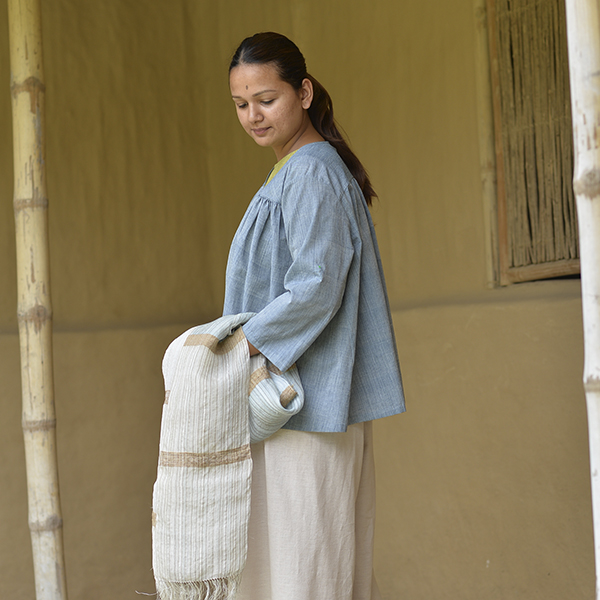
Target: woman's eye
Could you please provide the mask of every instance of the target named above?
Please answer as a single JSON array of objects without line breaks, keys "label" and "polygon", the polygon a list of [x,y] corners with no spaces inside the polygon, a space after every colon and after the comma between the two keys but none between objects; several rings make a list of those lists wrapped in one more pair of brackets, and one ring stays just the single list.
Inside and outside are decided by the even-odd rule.
[{"label": "woman's eye", "polygon": [[237,108],[240,109],[242,109],[246,107],[248,105],[245,103],[239,103],[241,104],[237,104]]},{"label": "woman's eye", "polygon": [[270,99],[272,100],[264,101],[261,103],[264,105],[268,105],[272,103],[273,101],[274,103],[274,99]]}]

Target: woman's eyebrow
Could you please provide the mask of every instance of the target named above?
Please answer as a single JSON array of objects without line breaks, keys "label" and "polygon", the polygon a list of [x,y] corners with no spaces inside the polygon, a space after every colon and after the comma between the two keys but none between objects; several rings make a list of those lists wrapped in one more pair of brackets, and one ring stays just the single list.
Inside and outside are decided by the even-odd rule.
[{"label": "woman's eyebrow", "polygon": [[[255,93],[251,96],[254,97],[255,97],[265,93],[274,92],[278,91],[277,90],[271,89],[266,89],[268,90],[263,90]],[[240,98],[242,97],[240,96],[232,96],[233,99]]]}]

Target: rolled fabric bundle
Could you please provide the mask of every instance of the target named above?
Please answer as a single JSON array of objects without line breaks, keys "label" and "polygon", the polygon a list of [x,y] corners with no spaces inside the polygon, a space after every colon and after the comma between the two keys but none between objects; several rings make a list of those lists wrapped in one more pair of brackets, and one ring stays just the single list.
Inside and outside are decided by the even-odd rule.
[{"label": "rolled fabric bundle", "polygon": [[288,371],[282,372],[265,358],[261,353],[250,358],[251,368],[249,403],[249,423],[251,443],[259,442],[271,436],[283,426],[292,416],[300,411],[304,403],[304,393],[297,368],[294,364]]}]

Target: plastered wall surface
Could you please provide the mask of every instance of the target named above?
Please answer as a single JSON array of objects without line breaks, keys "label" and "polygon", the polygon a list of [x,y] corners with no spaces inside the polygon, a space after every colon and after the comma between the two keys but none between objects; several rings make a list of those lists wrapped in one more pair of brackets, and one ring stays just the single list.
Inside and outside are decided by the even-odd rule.
[{"label": "plastered wall surface", "polygon": [[[55,323],[65,329],[193,320],[219,313],[223,289],[223,275],[229,243],[246,205],[274,162],[271,151],[258,149],[237,123],[227,84],[227,66],[234,48],[244,36],[270,27],[294,37],[304,51],[310,71],[325,84],[334,99],[338,117],[371,174],[381,200],[375,212],[393,305],[479,291],[485,283],[485,253],[480,251],[483,241],[474,92],[473,18],[470,0],[450,2],[358,2],[263,2],[258,12],[234,0],[209,3],[155,1],[138,5],[110,2],[55,0],[44,4],[48,184]],[[10,136],[2,140],[2,253],[2,289],[14,289],[14,252],[12,234]],[[2,62],[5,85],[0,97],[5,132],[11,130],[6,24],[2,30]],[[14,328],[14,294],[7,293],[0,319],[0,329]],[[403,236],[393,234],[396,223],[402,223]]]},{"label": "plastered wall surface", "polygon": [[538,294],[518,302],[504,297],[497,302],[417,308],[393,314],[409,403],[407,414],[375,423],[379,518],[376,540],[377,571],[384,598],[458,598],[469,600],[504,598],[542,598],[556,600],[594,597],[595,584],[585,406],[579,373],[572,364],[582,362],[581,319],[579,300],[572,289],[555,296],[541,285]]},{"label": "plastered wall surface", "polygon": [[[238,125],[227,89],[227,63],[238,41],[256,31],[271,29],[290,35],[303,50],[311,73],[326,85],[353,146],[369,170],[380,198],[373,210],[389,288],[410,412],[377,423],[378,513],[376,571],[385,600],[592,597],[594,587],[585,408],[581,385],[582,357],[579,281],[555,281],[488,290],[476,109],[475,24],[472,0],[272,1],[251,5],[234,0],[201,3],[182,0],[137,3],[49,0],[43,4],[47,99],[47,155],[54,313],[58,442],[68,585],[71,598],[139,599],[134,590],[153,592],[150,557],[150,502],[155,473],[162,390],[160,359],[169,341],[190,325],[220,316],[227,248],[246,205],[274,162],[273,153],[256,147]],[[0,462],[0,598],[24,600],[33,596],[20,413],[12,192],[11,125],[6,11],[0,11],[0,184],[0,453],[8,459]]]}]

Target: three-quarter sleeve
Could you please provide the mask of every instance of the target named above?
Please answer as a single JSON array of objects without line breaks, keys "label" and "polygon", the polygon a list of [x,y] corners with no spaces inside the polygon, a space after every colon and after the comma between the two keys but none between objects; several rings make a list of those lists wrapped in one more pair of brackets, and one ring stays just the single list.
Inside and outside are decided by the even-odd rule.
[{"label": "three-quarter sleeve", "polygon": [[335,315],[341,305],[345,290],[346,280],[354,254],[351,225],[344,208],[327,178],[302,170],[296,170],[291,178],[286,183],[281,202],[281,211],[287,244],[292,260],[284,278],[284,292],[277,296],[243,327],[247,339],[274,364],[281,370],[286,370],[307,350]]}]

